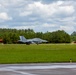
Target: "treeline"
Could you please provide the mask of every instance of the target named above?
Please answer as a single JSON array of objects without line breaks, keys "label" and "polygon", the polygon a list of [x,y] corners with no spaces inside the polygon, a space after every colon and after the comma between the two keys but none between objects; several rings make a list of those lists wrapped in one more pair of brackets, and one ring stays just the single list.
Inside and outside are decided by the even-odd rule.
[{"label": "treeline", "polygon": [[47,33],[39,32],[34,32],[34,30],[30,29],[19,29],[21,30],[13,29],[0,29],[0,38],[3,39],[4,44],[5,43],[13,44],[11,43],[17,43],[18,39],[19,41],[19,36],[21,36],[21,35],[28,39],[33,38],[40,38],[48,41],[48,43],[70,43],[72,39],[70,35],[65,32],[66,31],[60,30],[52,32],[45,32]]},{"label": "treeline", "polygon": [[72,42],[73,40],[76,44],[76,31],[74,31],[71,35]]}]

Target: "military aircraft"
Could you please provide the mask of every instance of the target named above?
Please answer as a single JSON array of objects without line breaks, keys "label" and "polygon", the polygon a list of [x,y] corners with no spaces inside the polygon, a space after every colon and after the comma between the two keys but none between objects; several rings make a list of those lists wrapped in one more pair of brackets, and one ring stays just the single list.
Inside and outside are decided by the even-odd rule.
[{"label": "military aircraft", "polygon": [[49,41],[45,40],[39,38],[27,39],[23,36],[19,36],[20,38],[20,40],[18,40],[18,43],[21,43],[29,45],[29,44],[33,44],[36,43],[34,44],[46,43]]}]

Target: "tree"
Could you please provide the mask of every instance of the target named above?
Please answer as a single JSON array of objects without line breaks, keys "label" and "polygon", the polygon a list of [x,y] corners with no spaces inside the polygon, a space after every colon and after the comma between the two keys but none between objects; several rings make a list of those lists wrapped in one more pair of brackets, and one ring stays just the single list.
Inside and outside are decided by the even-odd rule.
[{"label": "tree", "polygon": [[41,32],[37,32],[35,36],[37,38],[42,38],[43,37],[43,33]]},{"label": "tree", "polygon": [[51,36],[51,32],[47,32],[43,34],[43,38],[41,39],[44,39],[48,41],[50,43],[52,41]]},{"label": "tree", "polygon": [[[53,32],[45,32],[47,33],[39,32],[34,32],[33,29],[24,29],[26,30],[22,29],[18,29],[20,30],[14,29],[4,29],[0,28],[0,38],[3,38],[4,43],[14,43],[19,40],[19,36],[21,36],[21,35],[28,39],[35,38],[40,38],[46,40],[50,43],[69,43],[71,39],[70,39],[70,35],[65,32],[66,31],[60,30]],[[76,40],[76,32],[75,32],[71,35],[72,37],[71,38],[74,40]]]},{"label": "tree", "polygon": [[72,41],[76,41],[76,32],[74,31],[71,35],[71,39]]},{"label": "tree", "polygon": [[52,38],[51,36],[52,41],[50,42],[55,43],[70,43],[71,39],[70,40],[70,35],[66,33],[66,32],[62,30],[57,30],[59,31],[52,32]]}]

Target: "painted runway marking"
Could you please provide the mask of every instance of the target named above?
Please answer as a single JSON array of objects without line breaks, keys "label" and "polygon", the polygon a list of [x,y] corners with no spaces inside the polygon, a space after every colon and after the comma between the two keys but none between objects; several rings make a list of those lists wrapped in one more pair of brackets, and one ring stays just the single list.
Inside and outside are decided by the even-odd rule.
[{"label": "painted runway marking", "polygon": [[[38,64],[38,65],[35,64],[35,65],[29,65],[29,64],[25,64],[25,65],[0,65],[0,71],[1,73],[4,73],[3,75],[5,74],[6,75],[5,73],[6,71],[7,75],[9,74],[10,75],[10,72],[12,75],[42,75],[43,74],[46,73],[46,75],[49,74],[52,75],[52,74],[56,74],[56,73],[60,75],[61,74],[69,75],[71,73],[71,75],[72,75],[72,73],[76,73],[75,70],[76,70],[76,64],[48,64],[47,66],[46,64]],[[68,70],[66,71],[66,70]],[[70,71],[72,71],[70,72]],[[73,72],[71,73],[71,72]],[[67,71],[68,71],[68,72]]]},{"label": "painted runway marking", "polygon": [[16,72],[17,68],[16,70],[8,68],[8,67],[4,68],[1,68],[0,71],[8,71],[18,73],[24,75],[35,75],[37,74],[32,74],[27,72],[17,71]]},{"label": "painted runway marking", "polygon": [[[0,68],[0,71],[5,71],[10,72],[8,71],[16,73],[23,75],[38,75],[36,74],[32,74],[27,72],[17,71],[18,69],[19,71],[18,67],[16,68],[17,67],[8,66],[10,67],[6,67]],[[19,68],[20,68],[20,67],[19,66]],[[22,68],[21,67],[21,69],[22,69]],[[24,71],[24,68],[23,69]]]},{"label": "painted runway marking", "polygon": [[23,75],[37,75],[35,74],[28,73],[26,72],[16,71],[12,71],[12,72],[19,73]]},{"label": "painted runway marking", "polygon": [[22,70],[20,69],[24,70],[28,70],[41,69],[53,69],[66,68],[76,68],[76,65],[53,65],[49,66],[12,66],[4,67],[0,68],[0,71],[7,71],[18,70]]}]

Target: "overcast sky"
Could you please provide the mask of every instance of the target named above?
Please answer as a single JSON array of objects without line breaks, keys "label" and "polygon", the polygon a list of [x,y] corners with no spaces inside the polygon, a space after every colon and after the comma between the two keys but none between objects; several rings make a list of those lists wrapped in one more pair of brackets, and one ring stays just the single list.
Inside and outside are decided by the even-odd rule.
[{"label": "overcast sky", "polygon": [[76,0],[0,0],[0,28],[9,28],[24,29],[28,29],[28,28],[32,29],[37,32],[45,32],[50,31],[50,32],[58,30],[64,30],[68,33],[70,34],[74,31],[76,31]]}]

